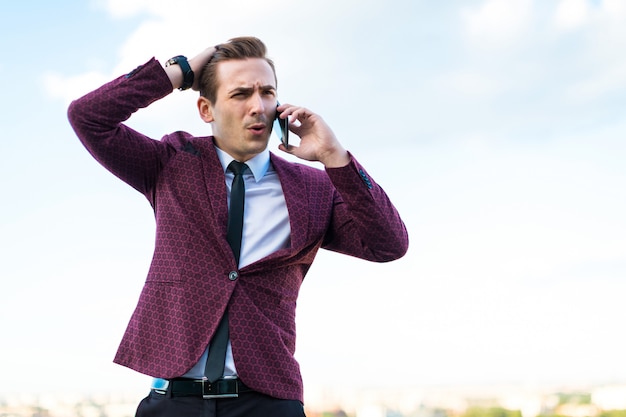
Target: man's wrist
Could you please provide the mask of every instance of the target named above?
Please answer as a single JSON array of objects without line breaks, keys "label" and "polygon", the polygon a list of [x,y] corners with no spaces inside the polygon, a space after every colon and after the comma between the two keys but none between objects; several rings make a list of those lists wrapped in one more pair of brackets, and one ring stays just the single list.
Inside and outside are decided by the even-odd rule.
[{"label": "man's wrist", "polygon": [[346,150],[342,148],[342,149],[331,153],[319,161],[327,168],[339,168],[347,166],[351,162],[350,154]]},{"label": "man's wrist", "polygon": [[178,87],[180,91],[186,90],[192,87],[194,82],[194,73],[186,57],[181,55],[169,59],[164,66],[168,67],[174,65],[178,65],[182,73],[182,84]]}]

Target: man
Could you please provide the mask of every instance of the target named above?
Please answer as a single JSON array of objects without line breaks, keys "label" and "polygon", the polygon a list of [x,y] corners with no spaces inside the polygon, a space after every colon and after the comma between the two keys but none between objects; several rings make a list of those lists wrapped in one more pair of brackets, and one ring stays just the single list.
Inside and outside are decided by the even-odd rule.
[{"label": "man", "polygon": [[[274,67],[261,40],[246,37],[208,48],[189,61],[181,56],[170,59],[164,68],[154,59],[72,103],[68,113],[71,124],[88,151],[110,171],[146,196],[156,216],[156,238],[154,255],[142,293],[114,361],[155,378],[151,393],[138,407],[137,416],[304,416],[301,374],[295,358],[295,306],[300,285],[320,247],[380,263],[403,257],[409,245],[405,226],[386,195],[351,154],[346,151],[320,116],[302,107],[286,104],[277,107],[277,81]],[[166,135],[159,141],[147,137],[122,124],[132,113],[171,93],[174,88],[200,90],[197,108],[203,121],[212,125],[212,137],[195,137],[183,131]],[[280,144],[279,149],[302,159],[321,162],[325,170],[288,162],[267,150],[274,117],[290,120],[289,129],[301,138],[298,146]]]}]

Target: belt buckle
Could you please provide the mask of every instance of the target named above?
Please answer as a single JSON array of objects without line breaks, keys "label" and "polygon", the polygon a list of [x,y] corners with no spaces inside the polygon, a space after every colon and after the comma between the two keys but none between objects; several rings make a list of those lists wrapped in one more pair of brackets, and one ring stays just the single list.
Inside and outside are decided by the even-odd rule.
[{"label": "belt buckle", "polygon": [[[201,380],[202,384],[202,395],[203,399],[230,398],[238,398],[238,385],[236,379],[222,379],[217,381],[213,383],[209,382],[207,378],[205,377]],[[229,392],[231,391],[230,387],[234,387],[234,392]]]}]

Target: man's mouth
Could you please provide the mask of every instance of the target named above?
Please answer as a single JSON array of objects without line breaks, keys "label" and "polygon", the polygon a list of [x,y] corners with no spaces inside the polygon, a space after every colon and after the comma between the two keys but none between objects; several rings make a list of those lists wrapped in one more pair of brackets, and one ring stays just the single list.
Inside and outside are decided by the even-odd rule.
[{"label": "man's mouth", "polygon": [[261,123],[256,123],[249,126],[248,125],[248,130],[252,131],[253,133],[258,135],[264,133],[267,127],[265,124]]}]

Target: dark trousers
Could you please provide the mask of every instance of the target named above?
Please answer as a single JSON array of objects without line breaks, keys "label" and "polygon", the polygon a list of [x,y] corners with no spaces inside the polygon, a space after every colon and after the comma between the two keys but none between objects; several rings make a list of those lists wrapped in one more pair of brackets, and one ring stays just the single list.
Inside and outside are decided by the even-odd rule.
[{"label": "dark trousers", "polygon": [[240,393],[238,398],[203,399],[199,397],[184,396],[178,397],[172,397],[168,394],[161,394],[151,390],[150,394],[140,402],[135,417],[305,417],[303,406],[299,401],[278,399],[253,391]]}]

